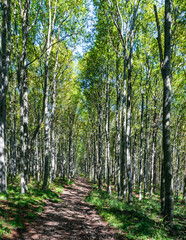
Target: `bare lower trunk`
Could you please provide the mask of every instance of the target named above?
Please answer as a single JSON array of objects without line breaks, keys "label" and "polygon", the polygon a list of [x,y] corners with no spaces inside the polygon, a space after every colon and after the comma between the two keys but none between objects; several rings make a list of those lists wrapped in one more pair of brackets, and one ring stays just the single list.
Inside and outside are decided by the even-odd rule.
[{"label": "bare lower trunk", "polygon": [[184,177],[183,190],[183,200],[185,203],[186,199],[186,159],[184,159]]},{"label": "bare lower trunk", "polygon": [[73,176],[73,132],[72,125],[70,122],[71,127],[70,125],[69,134],[69,167],[68,165],[69,171],[69,176],[68,176],[70,180]]},{"label": "bare lower trunk", "polygon": [[8,163],[9,167],[8,172],[10,172],[11,179],[11,183],[13,183],[13,178],[14,166],[13,151],[13,125],[12,118],[13,120],[12,107],[12,100],[10,92],[9,93],[9,97],[10,105],[9,103],[10,110],[10,114],[9,112],[10,120],[9,124],[10,126],[10,135],[9,150],[9,165]]},{"label": "bare lower trunk", "polygon": [[51,161],[50,176],[50,184],[55,178],[55,134],[54,129],[54,125],[52,122],[51,131]]},{"label": "bare lower trunk", "polygon": [[142,178],[143,170],[142,172],[143,167],[142,169],[143,153],[143,119],[144,103],[144,94],[142,91],[142,100],[141,115],[141,132],[140,147],[140,159],[139,174],[139,200],[143,199],[142,198]]},{"label": "bare lower trunk", "polygon": [[37,160],[36,165],[36,176],[38,184],[40,181],[40,174],[41,176],[40,170],[41,172],[40,165],[40,158],[39,151],[40,147],[37,147],[41,145],[40,144],[42,143],[38,142],[38,136],[36,136],[36,162]]},{"label": "bare lower trunk", "polygon": [[136,129],[135,130],[134,138],[133,147],[132,161],[133,167],[132,177],[133,185],[134,190],[136,187],[136,152],[137,138],[136,140],[137,136]]},{"label": "bare lower trunk", "polygon": [[[117,96],[116,105],[116,159],[117,165],[116,172],[117,178],[118,196],[120,199],[121,195],[121,168],[120,170],[121,165],[121,161],[120,156],[121,158],[120,149],[120,118],[119,114],[120,114],[119,110],[120,106],[120,94],[119,73],[119,58],[117,53],[116,60],[116,92]],[[119,50],[119,45],[118,48]]]},{"label": "bare lower trunk", "polygon": [[128,86],[127,91],[127,110],[126,129],[126,145],[127,163],[127,167],[128,185],[128,202],[131,203],[132,201],[132,178],[131,159],[131,115],[132,89],[132,72],[133,66],[132,62],[133,54],[134,36],[135,35],[134,32],[135,24],[138,8],[137,1],[135,1],[134,6],[133,18],[132,22],[131,31],[131,39],[129,52],[128,65]]},{"label": "bare lower trunk", "polygon": [[[156,176],[156,145],[157,129],[157,94],[155,93],[154,105],[154,109],[153,126],[153,134],[152,139],[153,137],[152,154],[151,171],[151,182],[150,180],[151,186],[150,191],[150,195],[151,197],[154,192],[155,192]],[[157,81],[156,83],[156,92],[157,90]]]},{"label": "bare lower trunk", "polygon": [[[28,175],[28,98],[27,67],[27,49],[28,31],[29,17],[30,5],[30,1],[26,0],[25,2],[24,9],[21,10],[22,24],[22,33],[23,37],[22,42],[22,52],[20,60],[18,58],[18,63],[20,63],[20,65],[18,71],[18,79],[20,94],[20,134],[21,154],[20,153],[21,161],[21,193],[23,194],[27,191]],[[19,51],[18,48],[17,51]]]},{"label": "bare lower trunk", "polygon": [[2,16],[0,28],[0,192],[6,193],[7,187],[7,166],[6,145],[6,97],[8,86],[8,80],[9,76],[8,71],[10,60],[10,35],[11,29],[10,31],[11,14],[11,2],[10,0],[6,1],[2,1],[1,5],[2,9]]},{"label": "bare lower trunk", "polygon": [[48,97],[49,91],[49,82],[48,84],[49,78],[49,60],[51,49],[51,36],[52,26],[51,7],[51,2],[52,1],[48,0],[49,8],[48,7],[49,13],[49,21],[47,39],[47,50],[46,54],[45,71],[45,81],[44,96],[45,94],[44,101],[45,101],[44,106],[45,125],[44,133],[45,151],[45,159],[44,174],[43,189],[46,189],[48,184],[49,168],[50,151],[49,147],[50,141],[50,136],[49,129],[50,131],[49,115],[49,111],[48,107],[49,103],[49,95]]},{"label": "bare lower trunk", "polygon": [[[49,161],[50,157],[49,146],[50,133],[49,122],[49,118],[48,101],[48,93],[46,93],[45,110],[45,124],[44,135],[45,149],[45,153],[44,157],[45,155],[44,170],[44,174],[43,189],[46,189],[48,186],[49,167]],[[46,88],[46,92],[48,92],[48,88]]]},{"label": "bare lower trunk", "polygon": [[163,148],[164,158],[163,162],[165,183],[165,188],[164,221],[170,223],[171,223],[173,219],[173,207],[174,203],[173,194],[173,185],[172,162],[171,154],[170,123],[171,101],[171,27],[172,21],[171,17],[172,5],[172,0],[165,0],[165,15],[164,34],[165,32],[164,41],[164,59],[163,57],[160,29],[156,6],[154,6],[156,21],[158,32],[158,39],[160,58],[160,63],[162,76],[164,85],[163,102]]},{"label": "bare lower trunk", "polygon": [[103,176],[103,158],[102,153],[103,155],[102,150],[103,152],[102,147],[102,130],[103,114],[102,103],[100,103],[99,110],[99,174],[98,178],[99,184],[98,182],[99,188],[100,190],[102,186]]},{"label": "bare lower trunk", "polygon": [[177,162],[176,166],[177,164],[176,175],[176,198],[178,201],[179,191],[179,187],[180,183],[179,179],[180,169],[180,159],[181,155],[180,157],[181,151],[181,145],[178,140],[178,144],[179,144],[177,148]]},{"label": "bare lower trunk", "polygon": [[122,193],[124,198],[126,198],[127,189],[126,182],[126,112],[127,114],[126,109],[127,100],[126,93],[126,79],[127,61],[126,46],[123,46],[124,59],[124,63],[123,70],[124,68],[123,75],[123,101],[122,105],[123,109],[122,116],[122,133],[121,150],[121,179]]},{"label": "bare lower trunk", "polygon": [[164,168],[164,162],[162,159],[161,174],[161,189],[160,193],[161,205],[161,214],[164,215],[165,209],[165,183]]},{"label": "bare lower trunk", "polygon": [[23,108],[22,93],[20,93],[20,148],[21,146],[20,151],[20,159],[21,159],[20,163],[21,175],[21,192],[23,195],[26,191],[26,187],[25,170],[25,162],[24,157],[25,159],[24,150],[25,149],[24,142],[24,135],[23,118],[23,110],[24,112]]},{"label": "bare lower trunk", "polygon": [[63,156],[62,163],[62,173],[63,179],[64,179],[66,175],[66,174],[67,165],[66,167],[67,163],[66,148],[66,141],[64,136],[63,140],[62,151],[62,158]]},{"label": "bare lower trunk", "polygon": [[172,23],[171,17],[172,1],[170,0],[165,0],[165,31],[164,54],[164,63],[162,71],[162,73],[164,84],[163,108],[163,141],[164,161],[165,183],[165,221],[170,222],[172,222],[173,218],[173,182],[172,165],[171,152],[170,129],[170,122],[171,100],[171,21]]},{"label": "bare lower trunk", "polygon": [[6,178],[7,180],[7,176],[6,167],[7,163],[5,147],[5,129],[6,109],[4,105],[5,98],[4,100],[3,98],[1,102],[0,100],[0,192],[6,193],[7,185]]},{"label": "bare lower trunk", "polygon": [[131,122],[131,103],[132,85],[131,83],[132,79],[132,60],[133,44],[133,40],[131,43],[130,54],[130,56],[128,70],[128,79],[127,104],[127,109],[126,130],[126,146],[127,164],[127,168],[128,186],[128,202],[131,203],[132,201],[132,177],[131,160]]},{"label": "bare lower trunk", "polygon": [[131,156],[130,152],[131,146],[131,81],[129,81],[128,86],[127,106],[127,123],[126,140],[126,145],[127,163],[127,168],[128,186],[128,202],[131,203],[132,201],[132,178],[131,161]]},{"label": "bare lower trunk", "polygon": [[109,83],[108,72],[107,74],[106,91],[106,149],[107,165],[107,176],[106,174],[107,182],[107,191],[110,196],[111,194],[111,181],[110,177],[111,173],[111,167],[110,150],[110,97],[109,99],[110,92]]},{"label": "bare lower trunk", "polygon": [[146,193],[146,179],[147,181],[146,171],[147,167],[146,169],[147,155],[148,154],[147,150],[148,134],[148,96],[146,96],[146,110],[145,125],[145,139],[144,154],[144,189],[143,196],[145,199]]},{"label": "bare lower trunk", "polygon": [[152,152],[151,165],[151,169],[150,184],[150,195],[151,197],[154,191],[153,178],[154,180],[154,166],[155,152],[155,143],[154,134],[154,130],[153,133],[153,137]]},{"label": "bare lower trunk", "polygon": [[94,165],[94,173],[93,180],[94,178],[94,183],[96,183],[97,179],[97,174],[96,176],[97,172],[97,155],[96,140],[95,132],[94,130],[93,141],[93,151]]}]

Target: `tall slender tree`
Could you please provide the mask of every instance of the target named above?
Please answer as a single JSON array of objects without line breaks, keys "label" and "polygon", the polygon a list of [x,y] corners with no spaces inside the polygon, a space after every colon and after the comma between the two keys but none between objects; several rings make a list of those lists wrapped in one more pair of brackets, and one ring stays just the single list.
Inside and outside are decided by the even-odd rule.
[{"label": "tall slender tree", "polygon": [[7,163],[6,142],[6,138],[7,134],[6,127],[6,96],[8,87],[9,77],[10,52],[10,42],[11,26],[10,28],[11,20],[11,1],[9,0],[3,0],[1,3],[1,9],[2,19],[0,29],[0,192],[6,193],[7,187]]},{"label": "tall slender tree", "polygon": [[157,12],[156,5],[155,10],[156,20],[158,32],[158,39],[160,58],[160,62],[161,70],[163,81],[163,155],[164,153],[163,166],[162,171],[164,171],[165,185],[165,193],[164,214],[164,218],[165,222],[172,222],[173,218],[173,201],[174,203],[173,194],[173,181],[172,160],[171,153],[170,124],[171,102],[171,30],[172,20],[171,16],[172,6],[172,0],[165,0],[165,19],[164,32],[165,36],[164,37],[164,57],[163,55],[161,43],[161,38],[159,22]]}]

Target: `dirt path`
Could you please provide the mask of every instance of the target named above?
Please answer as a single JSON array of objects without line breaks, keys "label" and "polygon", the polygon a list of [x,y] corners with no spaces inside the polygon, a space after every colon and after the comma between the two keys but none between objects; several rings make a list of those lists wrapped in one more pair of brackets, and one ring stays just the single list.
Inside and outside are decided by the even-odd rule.
[{"label": "dirt path", "polygon": [[91,190],[91,186],[86,179],[82,178],[76,178],[75,183],[70,187],[65,187],[62,196],[61,195],[62,202],[55,203],[48,201],[42,213],[32,225],[28,229],[27,233],[20,233],[12,239],[28,239],[57,240],[63,239],[66,240],[91,240],[93,239],[98,240],[103,239],[107,240],[126,239],[120,235],[120,237],[113,228],[109,227],[107,223],[103,221],[96,211],[94,207],[82,200],[86,197]]}]

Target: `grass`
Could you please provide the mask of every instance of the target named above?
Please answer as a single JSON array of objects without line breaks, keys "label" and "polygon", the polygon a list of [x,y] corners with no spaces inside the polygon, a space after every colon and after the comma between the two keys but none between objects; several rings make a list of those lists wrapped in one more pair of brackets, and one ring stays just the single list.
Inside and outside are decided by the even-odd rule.
[{"label": "grass", "polygon": [[57,202],[61,201],[60,195],[63,191],[63,184],[69,184],[73,183],[72,181],[57,179],[51,184],[47,190],[42,190],[41,185],[33,181],[30,182],[28,186],[29,190],[26,194],[20,194],[20,189],[19,184],[20,178],[14,179],[14,184],[8,184],[7,194],[0,194],[0,239],[8,238],[13,230],[15,229],[23,231],[26,230],[27,226],[28,225],[35,220],[38,214],[42,212],[43,208],[46,204],[46,199],[47,199],[53,202]]},{"label": "grass", "polygon": [[140,240],[151,239],[159,240],[160,239],[164,240],[171,239],[184,239],[185,234],[184,217],[184,205],[179,201],[175,202],[175,207],[174,211],[175,215],[174,220],[174,225],[172,229],[164,228],[162,217],[159,215],[160,211],[160,203],[158,195],[153,196],[151,199],[147,198],[140,201],[134,196],[132,205],[129,205],[123,200],[118,199],[116,193],[113,193],[110,197],[105,190],[99,190],[94,184],[94,189],[91,193],[86,199],[86,201],[94,205],[97,209],[99,213],[104,219],[110,223],[110,225],[119,229],[123,232],[128,239],[136,239]]}]

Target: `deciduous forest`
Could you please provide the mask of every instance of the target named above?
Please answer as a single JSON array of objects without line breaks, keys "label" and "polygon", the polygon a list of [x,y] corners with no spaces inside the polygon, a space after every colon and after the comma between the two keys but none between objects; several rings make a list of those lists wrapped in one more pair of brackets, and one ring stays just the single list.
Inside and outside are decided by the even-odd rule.
[{"label": "deciduous forest", "polygon": [[186,2],[181,0],[70,0],[1,0],[0,5],[0,239],[154,239],[185,239],[186,159],[185,110],[186,71],[185,67],[186,41]]}]

